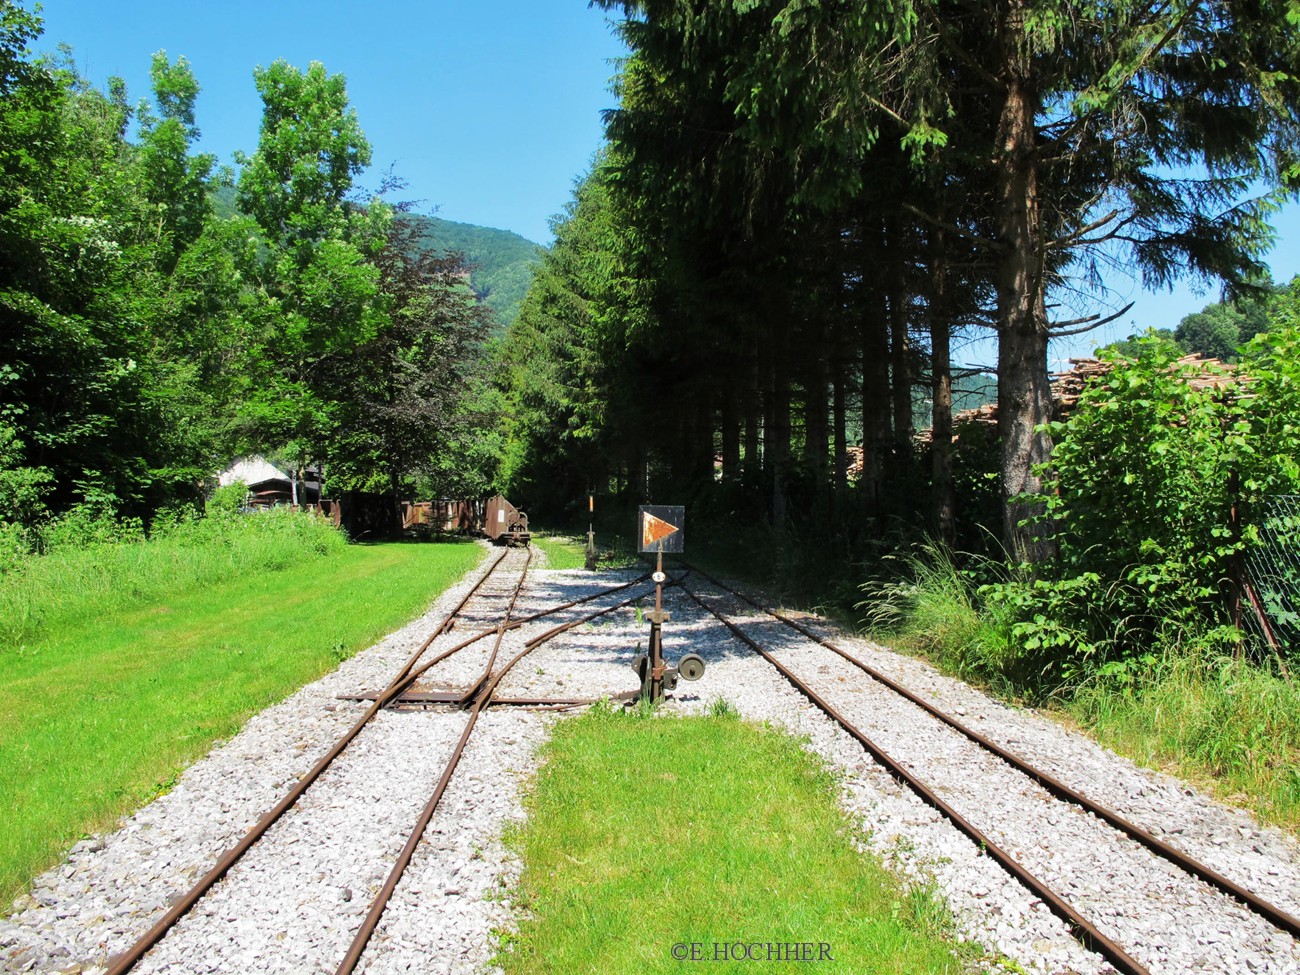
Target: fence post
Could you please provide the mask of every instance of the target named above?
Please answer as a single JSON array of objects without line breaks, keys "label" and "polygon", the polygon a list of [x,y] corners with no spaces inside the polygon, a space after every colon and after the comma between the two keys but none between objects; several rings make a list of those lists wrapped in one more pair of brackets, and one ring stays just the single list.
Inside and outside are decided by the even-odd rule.
[{"label": "fence post", "polygon": [[1228,489],[1230,497],[1229,527],[1233,550],[1230,563],[1230,609],[1231,621],[1238,634],[1237,652],[1240,657],[1244,649],[1244,635],[1242,631],[1242,606],[1245,577],[1244,550],[1241,543],[1242,535],[1240,504],[1240,485],[1239,476],[1234,467],[1228,474]]}]

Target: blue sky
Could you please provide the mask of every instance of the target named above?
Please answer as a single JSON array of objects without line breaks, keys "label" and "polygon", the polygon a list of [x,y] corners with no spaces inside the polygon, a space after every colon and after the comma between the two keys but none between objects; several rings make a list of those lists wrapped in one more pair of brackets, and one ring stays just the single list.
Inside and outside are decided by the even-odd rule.
[{"label": "blue sky", "polygon": [[[340,0],[227,0],[221,3],[149,0],[47,0],[43,12],[47,27],[37,49],[50,51],[58,42],[70,43],[83,73],[100,86],[112,74],[125,78],[133,99],[149,95],[149,58],[157,50],[187,57],[203,90],[197,107],[204,148],[230,163],[234,150],[255,150],[261,105],[252,81],[252,68],[283,58],[301,68],[314,59],[347,78],[349,94],[375,153],[371,182],[389,165],[411,184],[402,196],[447,219],[509,229],[539,243],[550,243],[549,218],[562,210],[602,139],[601,111],[615,105],[609,83],[625,50],[601,11],[589,9],[585,0],[398,0],[368,6]],[[1051,367],[1148,326],[1174,328],[1181,318],[1219,297],[1214,287],[1199,292],[1186,283],[1169,292],[1147,293],[1118,269],[1106,273],[1119,305],[1135,300],[1134,309],[1102,330],[1052,344]],[[1271,257],[1275,280],[1285,282],[1300,271],[1300,206],[1290,206],[1277,221],[1279,241]],[[955,351],[955,358],[988,364],[994,356],[990,342]]]},{"label": "blue sky", "polygon": [[512,230],[542,244],[551,240],[547,221],[569,201],[575,179],[585,172],[602,138],[601,110],[614,106],[609,84],[624,49],[600,10],[588,9],[585,0],[409,0],[368,4],[335,0],[225,0],[221,3],[186,0],[45,0],[45,32],[35,49],[51,50],[60,42],[70,43],[82,72],[99,86],[112,74],[125,78],[132,100],[149,95],[150,56],[158,50],[187,58],[202,89],[197,107],[203,148],[230,163],[234,150],[255,151],[262,106],[253,83],[253,68],[282,58],[303,69],[314,59],[347,78],[349,95],[374,152],[371,182],[390,164],[410,185],[401,197],[422,200],[444,218]]}]

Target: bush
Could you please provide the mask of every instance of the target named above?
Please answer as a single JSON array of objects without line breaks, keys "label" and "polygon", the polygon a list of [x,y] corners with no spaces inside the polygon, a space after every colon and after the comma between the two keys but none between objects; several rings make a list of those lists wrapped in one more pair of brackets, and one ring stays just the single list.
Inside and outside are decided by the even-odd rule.
[{"label": "bush", "polygon": [[0,523],[8,523],[28,527],[36,523],[46,512],[42,498],[53,482],[53,476],[47,468],[21,466],[23,446],[12,426],[0,422]]},{"label": "bush", "polygon": [[143,541],[145,537],[143,523],[137,518],[118,518],[112,508],[102,503],[87,503],[73,507],[59,517],[42,525],[38,530],[41,549],[47,553],[57,549],[83,549],[98,545],[126,544]]},{"label": "bush", "polygon": [[[1050,426],[1055,446],[1051,466],[1041,470],[1048,502],[1038,527],[1054,535],[1059,551],[1050,563],[1009,568],[996,578],[983,569],[982,586],[933,545],[906,561],[906,580],[876,588],[875,623],[884,622],[882,604],[906,615],[912,643],[927,642],[958,671],[1009,679],[1019,687],[1054,692],[1097,678],[1132,681],[1168,648],[1200,646],[1219,654],[1239,649],[1239,635],[1228,624],[1236,560],[1259,536],[1251,524],[1234,526],[1231,514],[1234,503],[1249,511],[1272,492],[1295,492],[1300,476],[1300,334],[1290,331],[1260,336],[1242,350],[1244,381],[1218,368],[1176,363],[1177,350],[1151,338],[1136,341],[1137,358],[1114,355],[1111,371],[1086,389],[1069,419]],[[993,630],[1005,637],[986,644],[976,619],[994,619]],[[935,630],[932,638],[919,636],[923,626]]]},{"label": "bush", "polygon": [[1023,667],[1050,687],[1073,684],[1103,667],[1123,670],[1161,641],[1187,634],[1195,640],[1225,624],[1231,560],[1245,544],[1231,529],[1233,476],[1259,447],[1238,398],[1222,387],[1223,370],[1177,365],[1166,343],[1143,339],[1136,359],[1114,358],[1111,372],[1088,387],[1069,419],[1049,426],[1055,446],[1051,467],[1042,471],[1048,502],[1039,527],[1054,534],[1059,548],[1054,562],[1021,569],[1004,582],[987,586],[982,594],[988,604],[1015,621],[1011,631]]}]

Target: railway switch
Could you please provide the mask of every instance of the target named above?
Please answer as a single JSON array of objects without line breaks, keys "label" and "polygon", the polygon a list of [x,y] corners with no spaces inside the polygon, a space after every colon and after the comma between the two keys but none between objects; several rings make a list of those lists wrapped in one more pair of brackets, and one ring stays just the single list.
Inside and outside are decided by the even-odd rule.
[{"label": "railway switch", "polygon": [[648,653],[637,655],[632,666],[640,682],[640,688],[632,700],[647,699],[654,701],[660,699],[665,691],[675,690],[679,677],[688,680],[697,680],[704,673],[704,661],[697,654],[687,654],[674,666],[667,665],[662,656],[662,625],[670,619],[670,614],[663,609],[662,601],[663,585],[668,579],[662,568],[664,552],[679,553],[683,551],[684,527],[684,508],[680,506],[641,506],[638,513],[639,552],[655,553],[658,559],[652,577],[656,585],[654,610],[644,615],[651,623]]}]

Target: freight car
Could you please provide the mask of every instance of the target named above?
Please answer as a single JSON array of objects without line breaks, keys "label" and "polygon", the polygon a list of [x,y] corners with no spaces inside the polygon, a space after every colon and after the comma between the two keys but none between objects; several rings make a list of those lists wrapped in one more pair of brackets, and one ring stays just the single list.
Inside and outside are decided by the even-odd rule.
[{"label": "freight car", "polygon": [[485,501],[481,499],[439,499],[434,501],[416,502],[402,502],[403,531],[432,531],[444,533],[461,533],[468,534],[481,533],[484,522]]},{"label": "freight car", "polygon": [[485,520],[482,527],[484,534],[495,543],[513,546],[529,544],[531,537],[526,513],[518,509],[498,493],[486,502]]},{"label": "freight car", "polygon": [[424,502],[401,502],[403,531],[412,533],[429,532],[469,534],[488,538],[498,544],[515,545],[527,545],[531,537],[526,513],[516,508],[500,494],[488,499],[442,499]]}]

